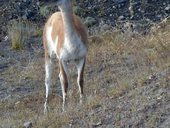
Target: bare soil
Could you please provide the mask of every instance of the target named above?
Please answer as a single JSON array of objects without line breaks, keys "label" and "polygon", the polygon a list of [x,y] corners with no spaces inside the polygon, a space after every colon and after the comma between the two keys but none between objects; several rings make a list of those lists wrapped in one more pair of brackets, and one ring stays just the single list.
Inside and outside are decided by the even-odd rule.
[{"label": "bare soil", "polygon": [[[0,9],[3,12],[0,21],[1,25],[0,40],[0,128],[19,128],[23,127],[25,122],[31,122],[33,128],[56,128],[60,127],[65,128],[124,128],[170,128],[170,35],[170,23],[167,19],[166,23],[153,23],[155,26],[149,30],[146,35],[135,34],[130,31],[122,32],[116,29],[107,31],[100,33],[97,28],[89,28],[92,30],[97,31],[96,35],[89,35],[89,48],[85,70],[85,82],[84,89],[86,98],[82,106],[79,103],[79,95],[76,82],[77,74],[74,64],[71,63],[70,74],[72,86],[69,88],[68,97],[68,106],[66,112],[62,112],[62,99],[61,88],[58,76],[59,75],[57,60],[52,79],[52,84],[49,101],[49,110],[48,114],[43,114],[43,106],[45,99],[45,90],[44,79],[45,75],[44,66],[44,51],[42,45],[42,40],[41,36],[30,37],[23,49],[19,50],[12,50],[10,39],[5,39],[7,32],[7,21],[14,17],[14,20],[17,11],[22,13],[21,17],[26,14],[19,10],[26,10],[20,7],[20,4],[13,6],[13,3],[24,3],[22,0],[18,1],[5,1],[1,0],[0,3],[3,3]],[[151,10],[155,15],[160,14],[164,18],[169,16],[169,10],[164,9],[170,6],[168,0],[163,5],[162,1],[158,0],[157,6],[159,6],[158,13]],[[109,9],[100,16],[97,14],[102,12],[97,9],[96,12],[91,11],[88,15],[95,16],[96,19],[108,18],[106,14],[110,14]],[[93,1],[93,5],[88,3],[92,1],[86,1],[86,4],[79,4],[80,8],[88,7],[93,11],[97,2]],[[121,13],[115,14],[117,19],[124,13],[116,6],[115,10]],[[109,0],[104,3],[111,8]],[[148,9],[157,8],[149,4]],[[127,3],[121,9],[127,8],[129,4]],[[131,20],[128,13],[125,19]],[[44,21],[44,17],[40,22],[39,27]],[[38,18],[39,12],[34,18]],[[145,18],[145,12],[141,14]],[[14,7],[16,12],[12,13]],[[114,15],[109,18],[113,19]],[[13,16],[10,17],[10,12]],[[27,6],[25,4],[21,7]],[[10,10],[6,9],[8,6]],[[161,16],[160,18],[157,22],[161,20]],[[116,3],[110,3],[113,5]],[[35,9],[38,9],[37,5]],[[9,16],[6,18],[5,15]]]},{"label": "bare soil", "polygon": [[[69,98],[67,111],[62,113],[61,109],[62,99],[60,84],[58,77],[58,70],[57,65],[54,71],[52,80],[53,84],[49,102],[50,108],[49,114],[45,115],[43,113],[43,106],[45,94],[44,77],[44,57],[42,45],[38,41],[40,39],[35,38],[30,41],[31,47],[16,51],[11,49],[11,45],[9,41],[4,41],[0,42],[0,88],[0,95],[1,99],[0,104],[0,127],[22,127],[25,121],[31,121],[34,127],[69,127],[80,127],[84,128],[91,127],[105,128],[122,127],[120,128],[129,127],[145,127],[170,128],[170,85],[169,48],[169,41],[167,49],[162,52],[163,58],[157,56],[155,58],[148,56],[146,51],[152,49],[147,44],[143,44],[145,41],[140,44],[136,44],[140,40],[147,37],[138,36],[136,37],[125,37],[126,41],[123,38],[124,34],[117,35],[109,38],[111,33],[103,35],[97,36],[93,36],[89,38],[89,53],[87,58],[87,62],[85,70],[85,86],[84,84],[86,99],[84,105],[79,105],[78,101],[79,97],[76,82],[76,72],[73,65],[71,67],[70,73],[72,80],[72,93],[68,93]],[[122,43],[119,42],[121,39]]]}]

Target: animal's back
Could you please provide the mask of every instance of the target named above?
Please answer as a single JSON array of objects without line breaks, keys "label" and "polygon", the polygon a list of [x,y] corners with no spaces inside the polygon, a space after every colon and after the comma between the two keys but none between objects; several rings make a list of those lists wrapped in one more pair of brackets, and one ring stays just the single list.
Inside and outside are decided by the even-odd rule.
[{"label": "animal's back", "polygon": [[[48,45],[49,46],[50,45],[54,45],[56,42],[55,43],[56,37],[61,37],[59,38],[58,39],[57,45],[60,45],[63,44],[64,40],[64,28],[62,19],[61,12],[57,12],[53,14],[52,14],[48,20],[47,21],[44,28],[43,35],[44,45],[44,49],[48,51],[49,49]],[[51,27],[52,29],[49,35],[46,33],[48,33],[48,29]],[[48,38],[51,38],[52,40],[53,41],[49,41]],[[55,48],[57,49],[58,46]],[[46,37],[49,36],[51,37]],[[48,44],[51,43],[53,44]]]},{"label": "animal's back", "polygon": [[[52,14],[50,18],[47,21],[44,28],[44,34],[43,32],[44,42],[44,48],[48,50],[49,50],[48,46],[51,45],[49,46],[53,45],[51,46],[56,46],[55,49],[58,55],[60,55],[60,51],[63,46],[64,42],[64,26],[61,12],[57,12],[53,14]],[[87,34],[86,29],[81,20],[78,16],[74,15],[73,14],[74,19],[73,17],[73,24],[75,28],[76,32],[80,38],[83,44],[85,44],[86,47],[88,42],[87,38]],[[51,26],[52,27],[51,34],[49,35],[47,34],[48,30]],[[52,41],[48,41],[48,39],[49,37],[46,36],[51,36]],[[49,43],[53,43],[54,44],[49,44]],[[56,41],[57,39],[57,43]]]}]

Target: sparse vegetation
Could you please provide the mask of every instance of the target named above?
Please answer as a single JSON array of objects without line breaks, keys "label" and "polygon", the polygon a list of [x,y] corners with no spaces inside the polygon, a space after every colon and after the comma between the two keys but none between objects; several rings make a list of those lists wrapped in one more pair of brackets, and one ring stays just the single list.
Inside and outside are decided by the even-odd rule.
[{"label": "sparse vegetation", "polygon": [[28,39],[33,36],[40,35],[40,31],[36,25],[30,22],[25,20],[20,19],[18,20],[14,20],[10,21],[10,23],[8,25],[8,35],[12,45],[12,49],[18,50],[19,49],[23,48],[23,47],[28,45]]},{"label": "sparse vegetation", "polygon": [[85,25],[89,27],[95,24],[96,22],[96,20],[95,19],[91,17],[87,17],[84,22]]},{"label": "sparse vegetation", "polygon": [[[2,72],[1,75],[6,82],[3,86],[8,87],[12,97],[5,97],[0,104],[0,123],[2,127],[22,127],[24,122],[28,120],[32,121],[34,127],[50,127],[50,128],[67,126],[65,127],[78,127],[82,126],[87,127],[100,125],[105,126],[105,122],[109,122],[114,126],[141,126],[145,125],[148,127],[156,127],[160,125],[160,120],[166,120],[160,116],[167,113],[164,107],[168,105],[167,101],[168,95],[167,89],[170,81],[169,75],[170,63],[170,25],[166,23],[166,27],[160,28],[155,27],[150,33],[151,34],[144,36],[130,33],[125,33],[110,31],[90,37],[89,51],[85,73],[85,90],[86,98],[85,103],[81,106],[78,102],[78,90],[76,85],[76,81],[71,80],[73,84],[72,88],[73,92],[69,97],[70,99],[68,105],[67,112],[61,112],[62,101],[59,80],[56,81],[58,74],[58,68],[54,70],[52,81],[53,84],[49,102],[50,110],[47,115],[43,115],[43,106],[45,93],[44,80],[44,69],[42,52],[41,50],[35,54],[33,58],[28,58],[25,63],[17,62],[11,67]],[[25,26],[25,23],[21,22],[23,28],[19,28],[19,33],[22,33],[22,37],[19,37],[19,43],[24,39],[26,35],[32,35],[31,28],[30,26]],[[17,30],[18,22],[15,21],[15,25],[11,26],[11,32]],[[76,80],[76,73],[73,74],[73,79]],[[25,33],[24,29],[29,30],[30,33]],[[161,105],[164,106],[160,112],[159,110]],[[13,37],[15,40],[15,35],[10,36]]]},{"label": "sparse vegetation", "polygon": [[40,15],[41,15],[46,18],[48,18],[48,17],[51,13],[51,11],[50,6],[44,6],[40,7]]}]

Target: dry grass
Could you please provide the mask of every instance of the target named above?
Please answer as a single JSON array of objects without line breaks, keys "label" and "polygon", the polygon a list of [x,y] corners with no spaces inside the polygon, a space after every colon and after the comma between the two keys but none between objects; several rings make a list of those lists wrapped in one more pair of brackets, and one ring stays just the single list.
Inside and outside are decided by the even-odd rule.
[{"label": "dry grass", "polygon": [[[148,99],[137,96],[137,92],[132,89],[137,88],[142,88],[145,84],[146,80],[152,75],[165,69],[170,68],[170,27],[169,23],[165,28],[155,28],[148,36],[144,36],[125,33],[115,32],[106,32],[90,38],[89,49],[85,74],[85,87],[86,101],[82,107],[78,103],[78,96],[76,82],[73,80],[73,93],[70,97],[67,112],[61,112],[61,106],[62,102],[61,97],[61,93],[59,94],[54,91],[54,87],[52,86],[53,90],[50,96],[50,100],[49,104],[50,108],[50,112],[46,115],[43,114],[43,105],[45,93],[44,78],[43,57],[31,59],[25,68],[21,68],[16,65],[10,68],[2,74],[8,76],[7,82],[11,83],[23,85],[27,79],[31,80],[30,86],[34,88],[31,92],[25,95],[21,95],[19,99],[12,100],[3,100],[0,105],[1,114],[0,119],[0,123],[2,127],[22,127],[24,122],[30,120],[32,121],[34,127],[47,127],[52,128],[66,126],[74,126],[76,121],[86,122],[88,127],[91,125],[96,125],[102,123],[101,120],[94,111],[99,108],[108,108],[107,98],[114,99],[121,97],[127,93],[129,98],[141,99],[141,102],[148,104],[149,103]],[[150,117],[147,122],[147,127],[154,127],[157,121],[157,115],[155,114]],[[115,110],[115,126],[119,125],[122,118],[120,112]],[[58,68],[53,75],[53,84],[57,84],[57,89],[60,85],[57,79],[58,75]],[[137,112],[139,103],[132,106],[132,112]]]},{"label": "dry grass", "polygon": [[18,19],[20,20],[14,20],[10,21],[10,22],[7,27],[8,27],[8,35],[12,45],[12,49],[19,50],[17,49],[22,49],[24,47],[28,45],[28,39],[33,36],[40,36],[41,32],[41,30],[34,24],[26,20]]},{"label": "dry grass", "polygon": [[48,17],[51,13],[53,11],[50,10],[50,6],[41,6],[40,9],[40,13],[43,17],[48,18]]}]

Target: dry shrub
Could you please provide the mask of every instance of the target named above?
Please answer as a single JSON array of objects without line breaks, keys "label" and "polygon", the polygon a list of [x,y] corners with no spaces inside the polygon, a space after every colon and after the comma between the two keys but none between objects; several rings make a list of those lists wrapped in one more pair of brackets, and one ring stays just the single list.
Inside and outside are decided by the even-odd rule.
[{"label": "dry shrub", "polygon": [[[89,123],[88,120],[92,122],[100,122],[95,114],[89,119],[88,115],[89,117],[91,111],[101,107],[106,109],[108,105],[106,100],[109,98],[117,98],[131,91],[131,97],[138,97],[137,92],[132,88],[137,88],[139,89],[144,86],[146,80],[153,74],[161,71],[170,67],[170,27],[168,23],[166,27],[160,28],[155,27],[151,32],[151,33],[145,36],[136,34],[122,33],[118,31],[114,32],[108,32],[99,34],[99,35],[90,37],[89,46],[89,50],[87,59],[87,63],[85,73],[85,94],[87,97],[86,103],[80,108],[78,105],[79,93],[74,94],[76,100],[71,100],[68,105],[69,109],[66,113],[61,113],[62,100],[58,97],[54,99],[55,95],[50,96],[49,106],[52,108],[47,115],[43,116],[43,105],[45,98],[45,88],[44,86],[38,90],[39,95],[31,94],[32,96],[28,100],[22,99],[18,105],[18,110],[13,113],[16,115],[9,114],[8,119],[4,119],[0,123],[5,126],[8,127],[7,123],[9,123],[9,127],[15,125],[17,128],[18,124],[16,118],[21,120],[21,124],[25,120],[33,120],[37,119],[35,123],[32,124],[36,127],[60,127],[71,124],[71,122],[85,120],[85,122]],[[44,71],[42,63],[44,59],[41,57],[37,59],[38,57],[28,63],[27,67],[22,70],[21,80],[25,80],[27,77],[33,81],[39,81],[36,86],[44,84]],[[14,105],[9,103],[7,104],[3,103],[2,110],[6,110],[4,106],[6,106],[8,110]],[[116,119],[116,123],[118,123],[120,119],[120,112],[114,111],[117,116],[118,122]],[[16,76],[17,72],[12,68],[10,73]],[[155,117],[151,117],[151,120],[147,121],[150,123],[155,122]],[[54,73],[55,81],[58,74]],[[133,111],[136,111],[136,106],[134,106]],[[34,106],[36,100],[39,102]],[[36,111],[40,109],[41,113]],[[166,80],[162,80],[162,84]],[[31,110],[32,107],[36,110]],[[26,109],[27,112],[23,113]],[[119,104],[115,104],[116,107]],[[33,98],[35,101],[32,101]]]},{"label": "dry shrub", "polygon": [[13,49],[17,50],[22,48],[26,46],[28,42],[28,39],[33,36],[37,36],[41,35],[40,29],[38,29],[38,27],[34,24],[26,20],[18,19],[20,20],[14,20],[10,21],[7,27],[8,29],[8,35],[12,45],[12,49]]}]

